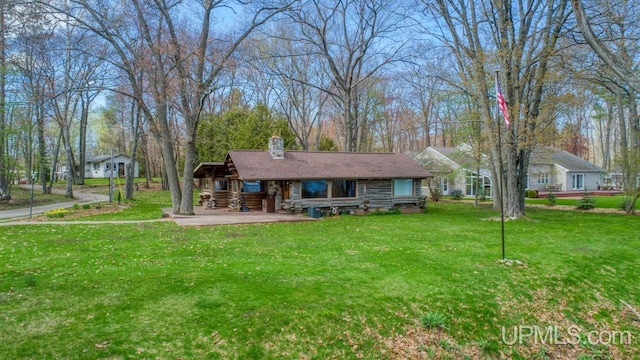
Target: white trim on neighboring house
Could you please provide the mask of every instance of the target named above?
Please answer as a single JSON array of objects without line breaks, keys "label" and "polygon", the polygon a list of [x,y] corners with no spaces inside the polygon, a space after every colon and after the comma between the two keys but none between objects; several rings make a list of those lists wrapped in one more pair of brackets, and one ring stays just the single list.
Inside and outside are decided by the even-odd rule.
[{"label": "white trim on neighboring house", "polygon": [[[572,184],[571,190],[584,190],[585,188],[585,184],[586,174],[584,173],[580,173],[576,172],[571,174],[572,180],[571,178]],[[576,183],[576,176],[581,176],[580,187],[576,187],[575,185]]]},{"label": "white trim on neighboring house", "polygon": [[[432,146],[428,147],[418,154],[413,156],[416,161],[438,177],[440,177],[439,185],[443,195],[448,195],[455,190],[459,190],[465,196],[474,196],[475,192],[473,185],[474,179],[481,180],[481,189],[486,196],[492,193],[494,184],[491,171],[487,166],[488,156],[481,153],[481,164],[479,169],[477,166],[466,167],[465,164],[470,161],[475,161],[472,154],[473,148],[465,144],[462,144],[455,147],[436,147]],[[469,176],[468,172],[474,174],[471,178],[472,183],[468,184]],[[447,183],[446,191],[443,185],[443,179],[446,179]],[[461,154],[460,159],[462,163],[457,162],[457,154]],[[469,186],[473,186],[473,190],[468,192]],[[439,151],[441,148],[445,153]]]},{"label": "white trim on neighboring house", "polygon": [[464,168],[443,154],[439,152],[434,148],[430,147],[429,147],[424,151],[429,151],[437,155],[442,159],[454,166],[455,170],[461,169],[465,169]]}]

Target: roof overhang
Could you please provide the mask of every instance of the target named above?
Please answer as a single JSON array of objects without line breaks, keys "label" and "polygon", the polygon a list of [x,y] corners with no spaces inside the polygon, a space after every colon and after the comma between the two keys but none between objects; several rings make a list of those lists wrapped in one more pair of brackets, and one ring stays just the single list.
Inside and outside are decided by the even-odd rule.
[{"label": "roof overhang", "polygon": [[201,178],[217,176],[223,176],[228,175],[228,171],[226,166],[224,162],[201,162],[194,170],[194,178]]}]

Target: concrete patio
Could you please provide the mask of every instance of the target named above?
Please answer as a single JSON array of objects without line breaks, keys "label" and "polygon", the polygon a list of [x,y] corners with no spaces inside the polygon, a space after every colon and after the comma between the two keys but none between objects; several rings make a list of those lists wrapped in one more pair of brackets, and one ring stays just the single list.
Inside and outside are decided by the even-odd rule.
[{"label": "concrete patio", "polygon": [[309,221],[318,220],[301,214],[275,213],[267,213],[260,211],[240,212],[234,211],[230,211],[226,209],[204,209],[200,206],[194,206],[194,215],[189,216],[187,215],[179,215],[171,214],[171,208],[163,208],[164,216],[169,217],[175,221],[178,226],[204,226],[223,225],[246,224]]}]

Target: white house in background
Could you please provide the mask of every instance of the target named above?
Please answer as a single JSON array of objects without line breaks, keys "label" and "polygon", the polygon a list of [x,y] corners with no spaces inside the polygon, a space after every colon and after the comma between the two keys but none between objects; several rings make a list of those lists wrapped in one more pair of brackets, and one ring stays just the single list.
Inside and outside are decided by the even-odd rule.
[{"label": "white house in background", "polygon": [[[419,153],[413,155],[414,160],[423,166],[435,176],[444,195],[450,195],[453,190],[460,190],[463,196],[474,196],[477,188],[476,183],[479,181],[481,194],[488,197],[492,196],[492,188],[493,184],[488,157],[485,155],[475,156],[472,148],[465,144],[455,147],[430,147]],[[542,191],[561,191],[597,190],[603,184],[603,169],[566,151],[552,147],[540,146],[532,150],[527,177],[527,189]]]},{"label": "white house in background", "polygon": [[[492,196],[492,178],[489,166],[489,160],[487,156],[483,154],[475,156],[472,148],[466,144],[462,144],[456,147],[434,147],[430,146],[423,151],[413,155],[413,159],[433,174],[440,187],[443,195],[450,195],[452,191],[459,190],[463,196],[475,196],[477,191],[481,195],[488,197]],[[422,191],[426,194],[428,190]]]},{"label": "white house in background", "polygon": [[539,146],[534,149],[531,154],[528,172],[528,189],[543,191],[565,191],[590,190],[596,190],[601,187],[603,179],[604,169],[564,150],[551,147]]},{"label": "white house in background", "polygon": [[[603,182],[601,188],[604,190],[608,190],[612,189],[619,190],[625,190],[625,183],[623,171],[621,167],[617,166],[609,172],[603,176]],[[638,187],[640,186],[640,173],[636,179],[635,185],[634,183],[633,186]]]},{"label": "white house in background", "polygon": [[[113,176],[123,178],[131,171],[131,158],[123,154],[119,154],[113,156],[113,163],[111,160],[111,155],[102,155],[93,157],[86,160],[85,167],[85,178],[108,178],[111,176],[113,168]],[[139,165],[137,161],[134,166],[134,177],[139,177]]]}]

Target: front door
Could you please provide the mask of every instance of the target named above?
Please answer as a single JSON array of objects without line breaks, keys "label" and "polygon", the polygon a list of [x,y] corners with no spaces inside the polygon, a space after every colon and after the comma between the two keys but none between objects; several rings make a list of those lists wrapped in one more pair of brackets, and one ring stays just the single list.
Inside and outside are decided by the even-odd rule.
[{"label": "front door", "polygon": [[572,177],[572,189],[575,190],[583,190],[584,188],[584,174],[573,174]]},{"label": "front door", "polygon": [[282,200],[286,200],[290,199],[290,181],[282,181]]}]

